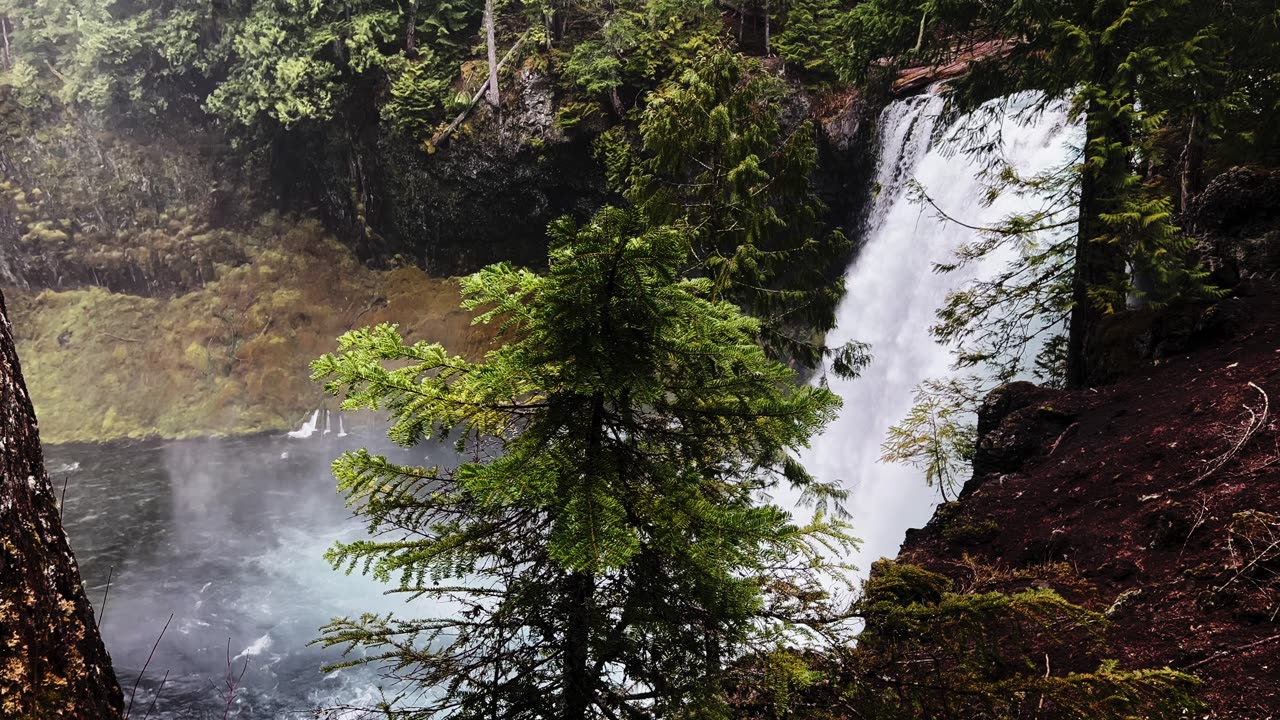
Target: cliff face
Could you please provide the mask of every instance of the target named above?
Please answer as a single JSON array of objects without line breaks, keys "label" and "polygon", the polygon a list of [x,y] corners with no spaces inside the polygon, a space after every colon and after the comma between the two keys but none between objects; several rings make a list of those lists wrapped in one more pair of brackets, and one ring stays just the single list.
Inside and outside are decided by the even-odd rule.
[{"label": "cliff face", "polygon": [[1168,667],[1193,672],[1206,681],[1204,695],[1213,717],[1258,720],[1280,715],[1280,444],[1280,284],[1256,280],[1238,287],[1236,295],[1191,320],[1156,361],[1106,387],[1086,392],[1054,391],[1019,382],[989,396],[980,414],[980,442],[973,475],[957,502],[944,505],[926,528],[909,533],[899,558],[960,579],[966,574],[970,559],[1015,569],[1053,562],[1070,562],[1095,589],[1112,624],[1109,639],[1120,663],[1130,667]]},{"label": "cliff face", "polygon": [[432,150],[422,138],[397,135],[375,117],[357,118],[353,125],[302,129],[286,134],[275,144],[272,172],[281,208],[317,214],[364,259],[379,262],[398,255],[438,276],[466,273],[502,259],[525,265],[545,263],[547,223],[565,214],[584,218],[607,201],[603,172],[593,157],[590,137],[569,137],[554,125],[558,105],[553,81],[544,74],[524,69],[516,72],[501,110],[496,113],[483,103],[472,112],[453,140]]},{"label": "cliff face", "polygon": [[[607,120],[568,134],[555,124],[565,93],[548,74],[526,67],[515,71],[499,111],[480,103],[449,142],[431,149],[422,137],[400,136],[379,119],[371,98],[354,101],[340,119],[321,125],[298,125],[261,146],[239,146],[208,118],[175,116],[150,127],[123,126],[93,114],[66,110],[58,117],[33,118],[0,92],[0,118],[12,127],[0,137],[0,285],[61,290],[93,286],[142,297],[186,293],[211,278],[217,265],[238,265],[248,260],[241,248],[219,241],[212,231],[250,228],[265,212],[282,212],[317,218],[362,261],[378,266],[413,264],[436,276],[463,274],[500,260],[535,266],[545,261],[547,223],[565,214],[584,219],[613,198],[591,143]],[[792,79],[784,120],[790,126],[809,116],[817,121],[822,156],[816,185],[830,208],[829,221],[847,232],[855,227],[865,191],[866,106],[851,92],[818,97]]]}]

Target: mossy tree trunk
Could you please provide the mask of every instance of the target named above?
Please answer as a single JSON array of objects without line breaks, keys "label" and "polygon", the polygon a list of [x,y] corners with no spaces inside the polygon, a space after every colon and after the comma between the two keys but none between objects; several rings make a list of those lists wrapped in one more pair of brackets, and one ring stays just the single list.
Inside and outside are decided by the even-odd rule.
[{"label": "mossy tree trunk", "polygon": [[4,301],[0,294],[0,718],[30,719],[79,718],[98,720],[122,716],[122,694],[94,620],[93,609],[84,592],[78,568],[67,541],[50,481],[45,471],[34,410],[24,384]]}]

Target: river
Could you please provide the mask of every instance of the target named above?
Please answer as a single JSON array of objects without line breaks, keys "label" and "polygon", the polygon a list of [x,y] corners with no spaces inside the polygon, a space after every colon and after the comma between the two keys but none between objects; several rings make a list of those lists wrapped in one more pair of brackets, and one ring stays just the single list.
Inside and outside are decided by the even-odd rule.
[{"label": "river", "polygon": [[[132,718],[142,718],[159,692],[152,719],[235,717],[244,720],[315,716],[315,708],[376,703],[378,679],[372,667],[321,674],[320,667],[341,657],[337,651],[307,645],[333,616],[405,609],[403,601],[370,578],[333,571],[322,556],[332,541],[360,537],[365,529],[342,504],[329,465],[343,450],[367,447],[405,463],[428,464],[450,456],[447,449],[437,448],[432,459],[421,448],[407,452],[380,436],[355,433],[345,437],[318,433],[307,439],[262,435],[245,438],[48,446],[45,459],[57,494],[66,480],[64,522],[128,703],[138,683]],[[234,693],[227,692],[228,659],[234,676],[244,673]],[[323,717],[354,718],[354,713],[330,712]],[[144,675],[142,671],[154,644],[157,648]],[[155,645],[171,613],[173,617],[161,641]]]}]

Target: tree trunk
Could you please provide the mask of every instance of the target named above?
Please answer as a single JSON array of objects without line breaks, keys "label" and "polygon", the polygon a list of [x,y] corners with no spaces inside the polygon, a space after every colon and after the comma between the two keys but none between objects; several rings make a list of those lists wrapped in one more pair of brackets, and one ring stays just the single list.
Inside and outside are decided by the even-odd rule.
[{"label": "tree trunk", "polygon": [[767,58],[771,53],[771,31],[770,2],[766,0],[764,6],[764,53]]},{"label": "tree trunk", "polygon": [[1202,186],[1203,151],[1203,137],[1197,117],[1193,115],[1188,126],[1186,142],[1181,155],[1180,194],[1180,203],[1179,210],[1185,214],[1191,200],[1200,190]]},{"label": "tree trunk", "polygon": [[564,662],[562,674],[564,705],[563,720],[585,720],[589,715],[589,710],[593,700],[593,680],[590,669],[590,604],[594,589],[594,578],[588,573],[574,572],[569,576],[565,599],[567,603],[567,622],[564,643]]},{"label": "tree trunk", "polygon": [[484,21],[486,29],[489,72],[489,84],[487,96],[488,103],[495,108],[499,107],[500,99],[498,84],[498,62],[496,50],[494,8],[494,0],[485,0]]},{"label": "tree trunk", "polygon": [[[1076,242],[1072,294],[1073,304],[1069,322],[1067,356],[1067,387],[1074,389],[1088,388],[1095,370],[1091,357],[1094,334],[1104,313],[1090,297],[1090,289],[1107,286],[1124,273],[1124,252],[1117,245],[1095,241],[1105,231],[1098,216],[1113,211],[1116,200],[1110,181],[1116,176],[1129,171],[1126,158],[1110,156],[1101,168],[1082,172],[1079,216]],[[1098,113],[1092,103],[1087,111],[1086,154],[1102,139],[1127,144],[1127,131],[1113,123],[1103,123],[1097,120]]]},{"label": "tree trunk", "polygon": [[408,16],[408,23],[406,35],[405,51],[406,57],[413,58],[417,57],[416,44],[416,21],[418,9],[418,0],[412,0],[409,7]]},{"label": "tree trunk", "polygon": [[609,97],[612,107],[619,118],[625,118],[626,112],[626,108],[618,92],[616,87],[610,89]]},{"label": "tree trunk", "polygon": [[3,36],[3,69],[7,70],[12,67],[12,55],[9,36],[10,28],[9,22],[7,16],[0,16],[0,32]]},{"label": "tree trunk", "polygon": [[34,411],[25,387],[4,302],[0,294],[0,669],[0,718],[84,718],[96,720],[121,717],[123,706],[122,695],[94,620],[93,609],[83,590],[78,568],[65,536],[50,481],[45,471]]}]

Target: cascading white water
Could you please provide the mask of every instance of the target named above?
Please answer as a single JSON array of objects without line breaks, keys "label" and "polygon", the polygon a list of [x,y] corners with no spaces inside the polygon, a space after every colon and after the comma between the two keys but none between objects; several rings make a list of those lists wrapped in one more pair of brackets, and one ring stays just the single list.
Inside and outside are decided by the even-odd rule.
[{"label": "cascading white water", "polygon": [[310,437],[315,434],[318,428],[321,409],[316,409],[307,421],[296,430],[287,432],[287,437],[295,439],[305,439]]},{"label": "cascading white water", "polygon": [[[864,244],[846,276],[847,294],[837,310],[838,327],[827,340],[835,346],[853,339],[870,344],[874,360],[857,380],[828,379],[831,389],[844,399],[843,411],[803,456],[807,468],[822,480],[838,480],[851,493],[846,506],[862,546],[849,560],[865,578],[874,559],[895,555],[907,529],[925,524],[939,499],[937,490],[926,486],[922,470],[878,462],[888,427],[900,421],[911,408],[914,388],[924,379],[945,377],[952,371],[949,350],[935,342],[928,331],[947,293],[971,277],[990,275],[1007,262],[1009,256],[991,257],[961,273],[940,274],[933,272],[934,263],[951,261],[956,248],[976,238],[974,231],[939,218],[937,212],[907,196],[913,178],[947,215],[974,226],[990,226],[1011,214],[1030,210],[1036,198],[1001,197],[991,206],[983,206],[984,185],[978,180],[979,168],[964,155],[945,151],[946,140],[956,129],[937,127],[944,101],[934,94],[894,103],[881,114],[876,197],[866,227]],[[1078,133],[1062,110],[1046,113],[1027,126],[1007,119],[1001,128],[1005,159],[1026,176],[1064,164]]]}]

